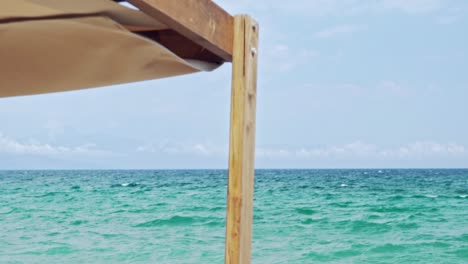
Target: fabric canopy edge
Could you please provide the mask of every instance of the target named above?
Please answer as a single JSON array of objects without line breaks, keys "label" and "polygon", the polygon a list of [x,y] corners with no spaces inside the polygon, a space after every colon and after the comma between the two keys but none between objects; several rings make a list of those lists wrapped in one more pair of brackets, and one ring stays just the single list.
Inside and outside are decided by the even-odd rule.
[{"label": "fabric canopy edge", "polygon": [[[9,62],[7,65],[0,62],[0,70],[4,77],[0,78],[0,97],[18,96],[94,88],[124,83],[162,78],[216,69],[220,65],[194,60],[185,60],[179,57],[165,47],[156,42],[132,33],[110,18],[100,16],[94,17],[29,21],[25,21],[0,25],[0,57]],[[97,45],[98,49],[90,48],[90,43]],[[30,43],[29,39],[33,39],[35,43]]]}]

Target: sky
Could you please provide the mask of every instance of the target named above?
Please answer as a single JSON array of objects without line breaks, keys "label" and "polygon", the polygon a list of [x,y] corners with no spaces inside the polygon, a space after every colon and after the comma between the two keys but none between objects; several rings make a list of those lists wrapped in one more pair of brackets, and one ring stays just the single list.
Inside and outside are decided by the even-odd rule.
[{"label": "sky", "polygon": [[[218,4],[233,14],[249,13],[260,23],[260,35],[257,119],[256,168],[468,168],[468,160],[468,2],[447,0],[235,0],[216,0]],[[231,65],[227,63],[214,72],[71,92],[0,99],[0,169],[176,169],[227,168],[229,124]]]}]

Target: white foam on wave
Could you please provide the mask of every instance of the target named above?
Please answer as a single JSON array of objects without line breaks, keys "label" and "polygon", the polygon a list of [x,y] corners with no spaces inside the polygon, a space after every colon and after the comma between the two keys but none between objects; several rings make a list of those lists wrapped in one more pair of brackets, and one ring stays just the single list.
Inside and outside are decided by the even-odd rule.
[{"label": "white foam on wave", "polygon": [[129,186],[129,183],[125,183],[121,184],[122,187],[126,187]]},{"label": "white foam on wave", "polygon": [[425,195],[426,197],[431,198],[436,198],[439,196],[437,195]]},{"label": "white foam on wave", "polygon": [[468,195],[461,195],[458,197],[463,198],[464,198],[468,197]]},{"label": "white foam on wave", "polygon": [[344,184],[339,185],[342,187],[347,187],[349,185],[342,183]]}]

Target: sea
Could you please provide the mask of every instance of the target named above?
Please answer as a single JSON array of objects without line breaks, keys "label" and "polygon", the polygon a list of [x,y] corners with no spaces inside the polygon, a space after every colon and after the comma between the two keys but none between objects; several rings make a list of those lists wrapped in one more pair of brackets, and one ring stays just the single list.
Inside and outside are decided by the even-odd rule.
[{"label": "sea", "polygon": [[[0,171],[0,263],[224,263],[226,193],[227,189],[227,170],[70,170],[66,171]],[[256,170],[252,256],[252,263],[264,264],[291,263],[468,263],[468,169],[348,169],[342,170]]]}]

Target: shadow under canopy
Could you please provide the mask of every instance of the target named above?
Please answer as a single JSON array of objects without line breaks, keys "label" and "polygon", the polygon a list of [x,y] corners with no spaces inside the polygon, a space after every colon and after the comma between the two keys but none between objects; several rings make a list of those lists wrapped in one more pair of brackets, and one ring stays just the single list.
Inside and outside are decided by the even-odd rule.
[{"label": "shadow under canopy", "polygon": [[215,56],[193,42],[172,31],[168,27],[138,10],[128,8],[109,0],[2,0],[0,4],[0,97],[4,97],[66,91],[175,76],[197,72],[213,70],[224,61]]}]

